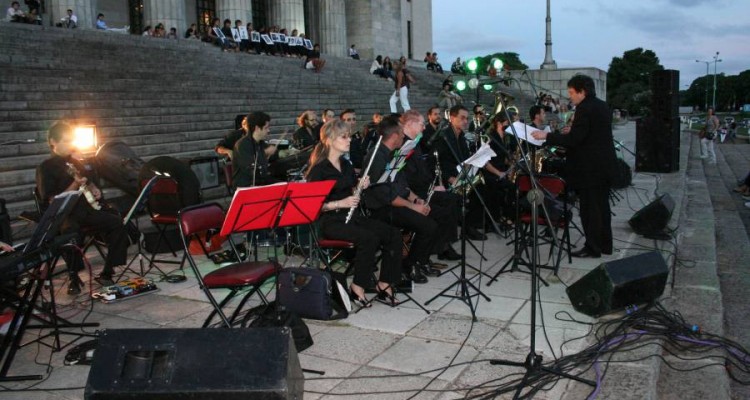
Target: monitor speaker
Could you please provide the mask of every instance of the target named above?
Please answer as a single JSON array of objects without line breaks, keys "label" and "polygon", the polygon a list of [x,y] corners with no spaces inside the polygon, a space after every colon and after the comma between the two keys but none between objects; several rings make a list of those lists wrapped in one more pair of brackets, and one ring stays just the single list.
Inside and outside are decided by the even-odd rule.
[{"label": "monitor speaker", "polygon": [[670,220],[675,206],[675,202],[669,194],[664,194],[659,197],[635,213],[628,222],[632,229],[637,233],[641,235],[656,235],[663,234]]},{"label": "monitor speaker", "polygon": [[192,158],[189,163],[191,169],[195,174],[199,182],[201,190],[213,188],[220,186],[220,173],[219,158],[214,156],[207,157]]},{"label": "monitor speaker", "polygon": [[220,329],[134,329],[106,330],[101,334],[90,371],[84,394],[86,400],[147,399],[171,400],[178,399],[202,400],[207,399],[237,400],[242,399],[303,399],[304,379],[290,329],[284,328]]},{"label": "monitor speaker", "polygon": [[668,267],[660,253],[654,251],[610,262],[603,263],[567,288],[566,292],[575,310],[584,314],[596,317],[634,305],[652,302],[663,294],[668,274]]}]

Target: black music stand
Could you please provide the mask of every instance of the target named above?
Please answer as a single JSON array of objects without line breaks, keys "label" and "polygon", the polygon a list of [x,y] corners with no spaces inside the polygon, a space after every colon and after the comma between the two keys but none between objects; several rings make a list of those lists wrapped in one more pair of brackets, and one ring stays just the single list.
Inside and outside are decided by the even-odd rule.
[{"label": "black music stand", "polygon": [[[139,234],[137,245],[138,251],[128,263],[117,278],[116,281],[119,281],[128,270],[142,277],[146,275],[151,270],[152,266],[150,264],[148,269],[144,268],[144,257],[148,258],[148,255],[144,253],[142,247],[143,235],[140,230],[137,218],[135,218],[135,224]],[[155,175],[144,186],[125,217],[123,217],[123,225],[125,226],[130,222],[134,220],[134,216],[142,212],[146,207],[151,190],[157,180],[165,177],[161,175]],[[131,266],[137,259],[140,267],[140,274],[132,269]],[[167,276],[161,269],[153,265],[163,276]]]},{"label": "black music stand", "polygon": [[[481,274],[487,274],[466,263],[466,246],[467,242],[466,233],[466,190],[462,190],[461,215],[461,259],[457,265],[445,272],[441,273],[441,275],[447,272],[452,272],[455,268],[460,267],[460,271],[456,281],[436,295],[432,298],[426,301],[426,306],[439,297],[446,297],[460,300],[469,306],[473,320],[476,321],[476,308],[472,302],[473,297],[481,296],[488,302],[492,300],[466,277],[466,268],[469,267],[476,270]],[[457,178],[456,182],[460,182],[467,177],[469,169],[471,169],[469,165],[464,164]],[[456,286],[460,294],[455,296],[446,293]],[[470,288],[476,292],[470,293]]]},{"label": "black music stand", "polygon": [[[0,358],[3,362],[0,368],[0,382],[31,380],[42,380],[42,375],[7,376],[18,348],[36,342],[58,351],[65,347],[61,345],[60,335],[93,336],[85,333],[61,331],[62,328],[98,327],[99,323],[90,323],[78,324],[57,316],[53,288],[50,284],[50,306],[44,307],[36,306],[47,280],[51,279],[54,267],[59,258],[58,250],[60,246],[69,242],[73,235],[65,235],[57,236],[63,223],[80,198],[80,192],[66,192],[55,197],[39,221],[30,239],[19,256],[8,260],[15,269],[9,272],[15,277],[28,270],[36,270],[21,296],[14,290],[0,287],[7,296],[15,300],[11,302],[15,312],[9,326],[8,333],[0,344]],[[26,329],[52,329],[52,331],[21,346],[21,341]],[[41,340],[54,336],[54,342],[51,346]],[[40,325],[29,325],[32,319],[40,322]]]}]

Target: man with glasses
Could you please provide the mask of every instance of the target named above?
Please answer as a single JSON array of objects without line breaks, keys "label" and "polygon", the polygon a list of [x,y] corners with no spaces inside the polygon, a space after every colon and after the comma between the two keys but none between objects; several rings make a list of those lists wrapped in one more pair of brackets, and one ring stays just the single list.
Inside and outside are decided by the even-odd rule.
[{"label": "man with glasses", "polygon": [[404,261],[404,272],[414,283],[425,283],[429,280],[425,275],[437,276],[440,272],[431,266],[429,258],[433,245],[437,242],[439,231],[437,222],[429,216],[431,210],[425,199],[421,198],[409,189],[407,180],[402,173],[397,173],[393,181],[389,180],[381,183],[377,183],[388,167],[394,156],[396,150],[400,149],[404,142],[405,136],[398,118],[394,116],[388,116],[383,119],[378,127],[378,132],[382,139],[380,145],[368,153],[365,161],[369,164],[371,157],[372,162],[368,175],[372,184],[364,193],[363,199],[365,205],[371,212],[371,217],[382,221],[394,226],[405,229],[415,234],[407,257]]},{"label": "man with glasses", "polygon": [[297,122],[299,129],[297,129],[293,135],[293,143],[297,149],[303,149],[315,145],[319,140],[319,127],[317,115],[313,110],[306,110],[298,117]]},{"label": "man with glasses", "polygon": [[349,155],[349,159],[353,166],[357,174],[359,174],[362,168],[364,154],[363,153],[363,141],[361,133],[357,129],[357,116],[354,109],[345,109],[340,115],[340,119],[349,125],[351,130],[351,139]]}]

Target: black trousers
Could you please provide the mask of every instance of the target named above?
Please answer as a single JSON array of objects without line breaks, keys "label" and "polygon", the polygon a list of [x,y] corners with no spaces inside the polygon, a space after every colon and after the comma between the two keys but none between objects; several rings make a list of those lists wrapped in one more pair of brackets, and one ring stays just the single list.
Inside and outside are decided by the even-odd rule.
[{"label": "black trousers", "polygon": [[585,248],[590,252],[599,256],[602,252],[607,253],[611,253],[613,249],[613,241],[611,225],[611,215],[609,201],[609,189],[606,187],[594,187],[596,188],[575,189],[579,196],[580,212],[580,218],[585,237]]},{"label": "black trousers", "polygon": [[[372,211],[372,217],[379,220],[396,227],[405,229],[411,232],[416,233],[410,247],[408,257],[405,264],[409,266],[419,263],[425,265],[429,264],[429,256],[437,239],[438,231],[438,224],[434,219],[407,208],[403,207],[393,207],[387,206]],[[401,233],[397,234],[401,239]]]},{"label": "black trousers", "polygon": [[447,245],[458,240],[458,236],[457,229],[460,216],[460,207],[461,197],[455,194],[447,192],[439,192],[435,191],[429,203],[431,210],[429,217],[438,222],[438,236],[433,247],[433,253],[439,253],[443,251]]},{"label": "black trousers", "polygon": [[371,281],[370,277],[375,266],[377,249],[381,249],[382,259],[379,280],[393,285],[401,281],[401,252],[402,240],[400,232],[396,228],[377,220],[355,215],[349,223],[345,223],[346,212],[328,212],[321,215],[320,222],[320,227],[323,238],[348,241],[353,242],[355,247],[354,270],[354,284],[363,287],[367,287]]},{"label": "black trousers", "polygon": [[[83,243],[84,235],[100,235],[107,246],[107,253],[102,274],[110,276],[113,274],[113,267],[127,264],[127,250],[129,243],[126,227],[122,224],[122,219],[115,211],[97,210],[90,207],[82,197],[69,216],[63,228],[63,232],[77,232],[79,236],[79,243]],[[71,272],[77,272],[83,268],[81,256],[76,252],[64,252],[63,256]]]}]

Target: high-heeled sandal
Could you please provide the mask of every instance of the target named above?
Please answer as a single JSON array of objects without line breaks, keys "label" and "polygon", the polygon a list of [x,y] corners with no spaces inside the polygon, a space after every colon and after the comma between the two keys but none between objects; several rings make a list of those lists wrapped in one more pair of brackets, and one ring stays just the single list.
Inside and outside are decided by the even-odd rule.
[{"label": "high-heeled sandal", "polygon": [[373,305],[372,304],[371,300],[367,300],[366,298],[361,298],[350,289],[349,292],[349,297],[352,303],[358,306],[359,308],[360,309],[365,308],[369,308]]},{"label": "high-heeled sandal", "polygon": [[392,292],[390,294],[386,289],[382,289],[376,286],[377,295],[375,299],[376,300],[384,304],[394,307],[398,306],[402,302],[397,299]]}]

